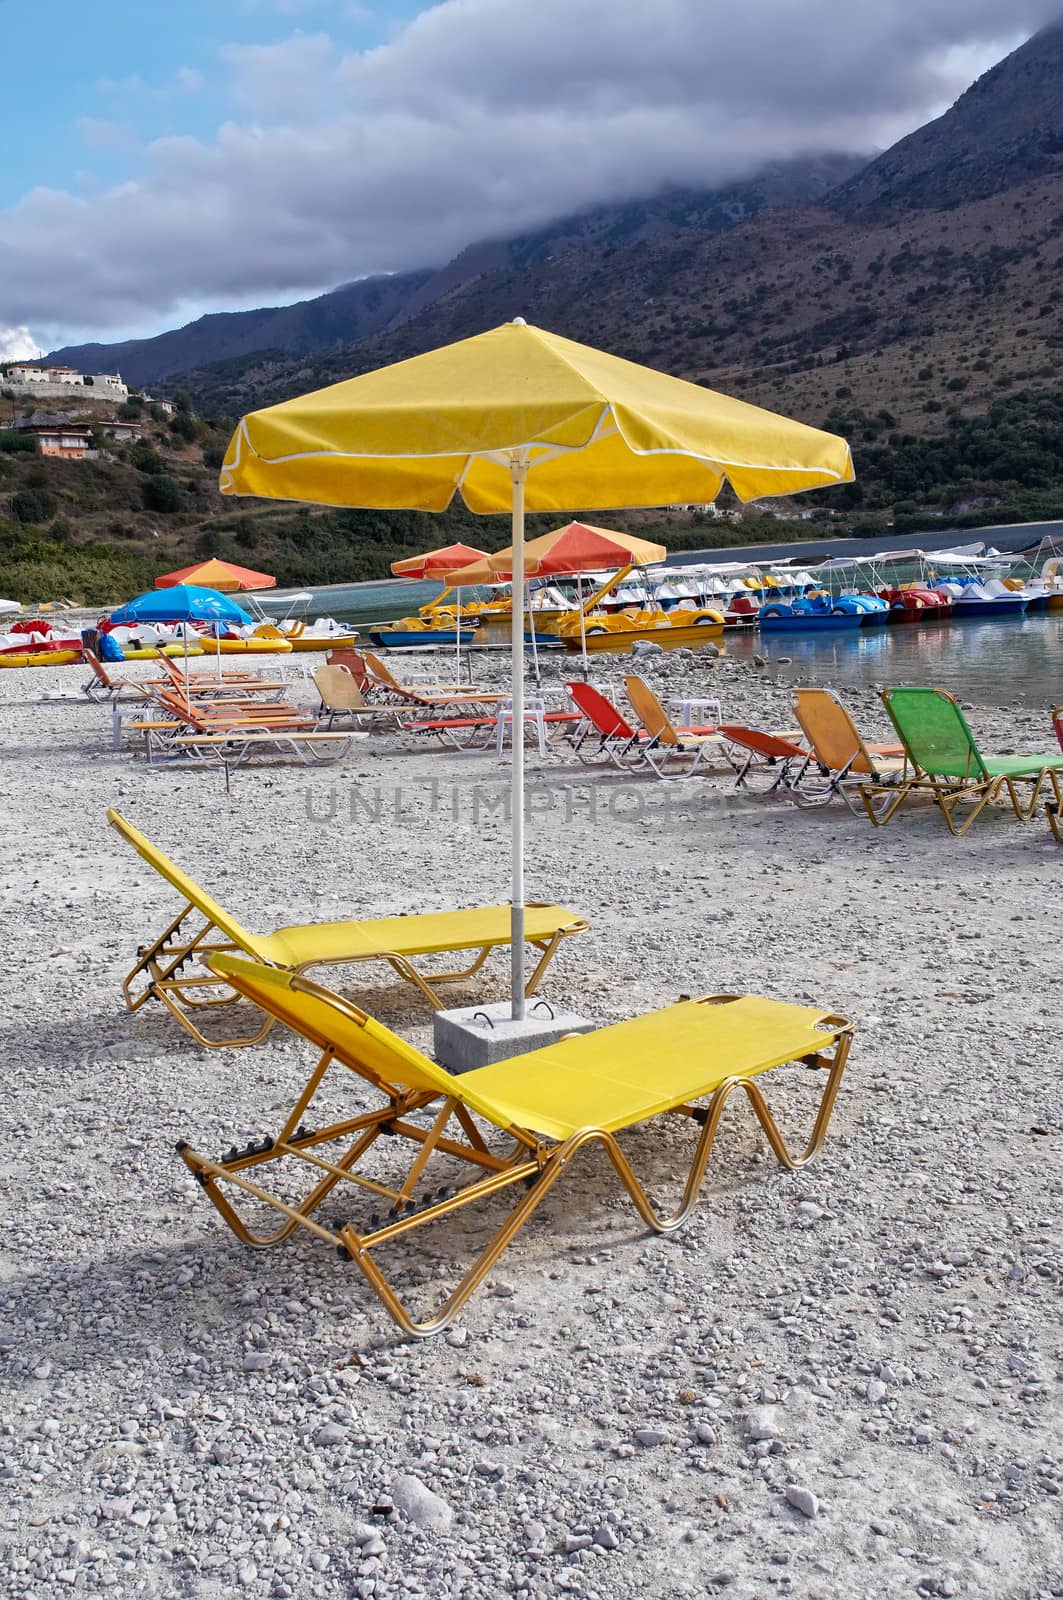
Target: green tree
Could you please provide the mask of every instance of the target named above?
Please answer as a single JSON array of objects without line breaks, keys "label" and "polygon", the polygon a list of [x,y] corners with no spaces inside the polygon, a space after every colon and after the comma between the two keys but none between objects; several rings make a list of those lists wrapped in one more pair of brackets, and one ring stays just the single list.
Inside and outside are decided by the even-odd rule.
[{"label": "green tree", "polygon": [[158,452],[146,441],[138,441],[131,449],[129,458],[132,465],[145,474],[156,475],[164,473],[164,464]]},{"label": "green tree", "polygon": [[44,488],[27,488],[16,493],[12,498],[10,505],[11,514],[22,524],[43,524],[56,514],[58,503],[56,496],[50,491]]},{"label": "green tree", "polygon": [[162,473],[147,478],[142,486],[142,496],[145,509],[165,514],[172,514],[182,510],[183,498],[180,486],[172,476]]},{"label": "green tree", "polygon": [[190,442],[196,440],[200,434],[200,426],[190,410],[178,410],[170,423],[171,432],[178,437]]}]

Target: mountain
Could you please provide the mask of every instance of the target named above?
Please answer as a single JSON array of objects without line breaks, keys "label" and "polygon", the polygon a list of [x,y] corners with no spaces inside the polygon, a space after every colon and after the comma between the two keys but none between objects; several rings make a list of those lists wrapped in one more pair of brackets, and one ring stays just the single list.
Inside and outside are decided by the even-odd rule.
[{"label": "mountain", "polygon": [[146,385],[195,367],[265,351],[278,351],[289,354],[321,350],[372,334],[387,326],[433,275],[426,271],[360,280],[299,304],[241,312],[211,314],[162,335],[114,344],[96,343],[64,347],[47,358],[91,372],[120,371],[128,383]]},{"label": "mountain", "polygon": [[537,234],[467,252],[413,298],[391,326],[350,345],[296,357],[210,366],[183,378],[205,409],[234,414],[412,354],[520,315],[562,333],[814,422],[852,423],[857,443],[887,426],[926,436],[952,426],[958,416],[986,409],[1010,387],[1046,390],[1057,384],[1063,337],[1063,170],[1050,149],[1058,137],[1063,149],[1063,27],[1037,35],[973,86],[943,117],[839,182],[785,205],[778,189],[719,226],[725,201],[677,193],[628,207],[601,208]]},{"label": "mountain", "polygon": [[1063,21],[1042,31],[976,81],[947,113],[906,137],[840,187],[831,202],[846,217],[895,214],[925,209],[942,210],[995,194],[1033,180],[1063,173]]},{"label": "mountain", "polygon": [[400,325],[454,290],[490,271],[524,267],[547,261],[557,252],[581,244],[607,248],[685,231],[720,232],[776,206],[808,204],[820,199],[865,164],[862,157],[829,154],[797,161],[773,163],[747,179],[716,189],[674,189],[640,201],[596,207],[510,240],[484,242],[469,247],[441,269],[367,278],[291,306],[209,315],[159,336],[109,345],[97,343],[63,347],[48,358],[89,371],[120,371],[128,383],[150,384],[199,367],[246,357],[262,357],[251,364],[271,373],[276,356],[292,356],[340,348]]},{"label": "mountain", "polygon": [[[206,415],[236,414],[456,339],[518,315],[568,335],[788,413],[851,431],[857,445],[892,427],[923,436],[946,431],[962,416],[985,411],[1010,388],[1041,392],[1057,384],[1063,342],[1063,24],[1044,30],[976,82],[945,115],[862,167],[846,156],[779,166],[726,189],[669,191],[631,204],[596,207],[521,237],[472,246],[438,271],[360,284],[286,310],[213,318],[139,346],[145,373],[178,377]],[[99,365],[120,363],[120,356],[100,346]],[[211,346],[218,325],[231,343]]]}]

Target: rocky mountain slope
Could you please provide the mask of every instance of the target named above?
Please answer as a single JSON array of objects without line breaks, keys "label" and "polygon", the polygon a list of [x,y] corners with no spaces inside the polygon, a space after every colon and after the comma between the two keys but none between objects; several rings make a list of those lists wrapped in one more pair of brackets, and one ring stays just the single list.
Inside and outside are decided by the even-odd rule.
[{"label": "rocky mountain slope", "polygon": [[120,371],[128,383],[145,386],[192,368],[270,350],[286,353],[303,353],[343,345],[388,326],[403,306],[431,279],[432,273],[424,272],[361,280],[317,297],[288,306],[206,315],[183,327],[158,336],[112,344],[95,343],[64,347],[50,357],[87,371]]},{"label": "rocky mountain slope", "polygon": [[601,250],[685,232],[716,234],[773,208],[816,203],[865,164],[862,157],[826,155],[788,163],[774,163],[747,179],[716,189],[673,189],[651,198],[621,205],[603,205],[510,240],[487,241],[470,246],[442,268],[365,279],[290,306],[210,315],[156,337],[109,344],[70,345],[52,353],[53,359],[94,371],[119,371],[133,384],[151,384],[199,366],[258,355],[289,356],[341,349],[361,339],[392,330],[462,286],[491,271],[519,269],[547,262],[558,252],[578,245]]},{"label": "rocky mountain slope", "polygon": [[782,207],[775,196],[752,215],[734,216],[726,229],[705,225],[688,197],[675,199],[686,225],[654,233],[666,199],[637,209],[626,227],[588,216],[579,229],[556,228],[546,245],[493,246],[438,283],[428,303],[411,302],[402,320],[353,344],[294,358],[277,352],[190,373],[184,380],[208,408],[237,412],[475,332],[515,315],[805,418],[843,425],[859,412],[884,413],[890,425],[933,434],[1013,387],[1054,388],[1063,344],[1063,168],[1051,151],[1056,140],[1063,151],[1063,27],[1041,33],[978,81],[946,115],[813,202]]},{"label": "rocky mountain slope", "polygon": [[1063,21],[1046,29],[978,79],[946,114],[906,137],[848,181],[833,195],[830,203],[844,215],[855,219],[869,214],[898,216],[917,209],[941,211],[1045,178],[1063,176]]}]

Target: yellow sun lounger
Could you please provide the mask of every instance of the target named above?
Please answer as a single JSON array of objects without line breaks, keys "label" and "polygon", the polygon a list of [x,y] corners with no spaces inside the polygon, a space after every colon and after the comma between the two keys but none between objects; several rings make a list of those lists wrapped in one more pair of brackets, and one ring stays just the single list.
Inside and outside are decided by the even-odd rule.
[{"label": "yellow sun lounger", "polygon": [[[261,1249],[307,1229],[357,1265],[395,1322],[409,1335],[425,1337],[445,1328],[586,1145],[600,1145],[646,1226],[665,1235],[678,1229],[695,1207],[722,1114],[733,1091],[743,1089],[779,1163],[793,1170],[812,1159],[824,1140],[854,1031],[846,1019],[821,1010],[748,996],[717,996],[686,1002],[454,1077],[363,1011],[308,979],[225,955],[207,958],[214,973],[322,1052],[307,1082],[275,1134],[210,1160],[182,1141],[177,1150],[232,1230],[245,1243]],[[414,1320],[377,1264],[376,1251],[396,1238],[512,1188],[519,1198],[441,1306],[423,1320]],[[678,1203],[671,1212],[659,1211],[635,1175],[615,1135],[667,1112],[687,1117],[700,1129]],[[828,1071],[806,1147],[792,1155],[755,1079],[790,1062]],[[360,1093],[346,1118],[315,1129],[304,1122],[332,1067],[348,1069],[383,1102],[368,1110]],[[405,1171],[385,1179],[383,1164],[363,1162],[382,1134],[390,1153],[412,1145],[412,1160]],[[441,1158],[453,1183],[456,1161],[474,1170],[464,1187],[431,1188],[423,1180],[432,1157]],[[235,1204],[247,1197],[260,1217],[263,1203],[281,1215],[271,1232],[249,1223]],[[364,1220],[351,1221],[348,1205],[360,1199],[378,1208]],[[266,1187],[258,1169],[274,1164],[280,1193]],[[330,1195],[333,1217],[325,1223],[317,1215]]]},{"label": "yellow sun lounger", "polygon": [[[241,952],[256,961],[298,972],[320,965],[382,961],[415,986],[436,1009],[445,1005],[435,986],[474,977],[494,948],[510,946],[510,906],[479,907],[385,918],[288,926],[264,935],[253,934],[113,808],[107,814],[109,823],[179,894],[186,904],[159,937],[138,949],[137,962],[121,985],[128,1009],[136,1013],[150,998],[160,1001],[199,1044],[212,1049],[259,1043],[274,1024],[270,1016],[248,1037],[209,1038],[196,1023],[197,1014],[237,1002],[240,996],[210,973],[188,973],[185,968],[211,952]],[[527,983],[526,993],[533,993],[563,939],[587,930],[587,921],[566,908],[532,902],[526,907],[525,938],[541,955]],[[412,963],[413,958],[453,951],[476,952],[469,966],[457,971],[422,973]]]}]

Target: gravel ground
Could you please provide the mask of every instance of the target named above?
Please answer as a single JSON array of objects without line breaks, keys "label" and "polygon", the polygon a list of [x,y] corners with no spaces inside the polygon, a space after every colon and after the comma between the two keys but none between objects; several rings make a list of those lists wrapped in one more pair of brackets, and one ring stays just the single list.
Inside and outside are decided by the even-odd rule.
[{"label": "gravel ground", "polygon": [[[0,1157],[6,1223],[0,1294],[3,1595],[387,1597],[628,1596],[976,1597],[1017,1600],[1063,1595],[1058,1332],[1059,886],[1063,857],[1045,827],[994,814],[954,841],[931,810],[912,808],[881,832],[836,804],[813,813],[762,795],[738,802],[722,774],[675,786],[590,772],[558,752],[530,756],[529,893],[584,912],[593,928],[561,950],[544,992],[604,1023],[697,992],[745,990],[832,1007],[855,1018],[858,1034],[826,1146],[811,1169],[787,1175],[772,1160],[747,1109],[725,1121],[699,1211],[674,1241],[645,1235],[603,1161],[592,1154],[563,1182],[447,1336],[404,1344],[356,1271],[309,1237],[258,1255],[231,1237],[172,1151],[178,1137],[210,1152],[274,1129],[308,1061],[302,1043],[278,1029],[256,1050],[203,1053],[155,1007],[129,1017],[117,989],[137,944],[176,913],[175,897],[104,824],[113,803],[254,926],[504,900],[509,831],[494,798],[506,776],[493,754],[439,751],[377,734],[333,770],[268,764],[253,772],[158,771],[110,747],[109,712],[77,697],[78,669],[0,673],[6,1134]],[[728,719],[787,726],[787,671],[670,656],[645,663],[662,688],[720,695]],[[398,1283],[424,1306],[480,1237],[471,1220],[450,1219],[422,1249],[394,1250]],[[428,1047],[432,1020],[411,990],[363,968],[354,995],[399,1032]],[[627,1138],[632,1160],[662,1196],[674,1191],[690,1135],[657,1125]],[[987,748],[1050,749],[1047,713],[971,708]],[[806,1127],[815,1082],[794,1071],[771,1087],[785,1127]],[[454,1002],[505,995],[502,955]],[[873,694],[848,696],[869,734],[887,735]]]}]

